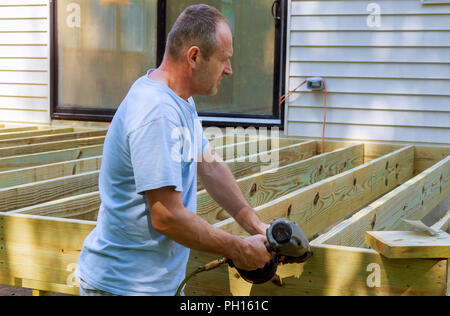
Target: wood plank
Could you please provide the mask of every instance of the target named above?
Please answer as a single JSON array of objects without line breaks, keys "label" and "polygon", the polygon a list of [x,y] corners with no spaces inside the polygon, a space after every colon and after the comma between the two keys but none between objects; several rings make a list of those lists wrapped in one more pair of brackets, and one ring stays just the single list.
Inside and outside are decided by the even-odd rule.
[{"label": "wood plank", "polygon": [[8,214],[24,214],[57,218],[64,218],[82,220],[96,221],[97,219],[99,209],[101,202],[100,195],[98,191],[92,192],[69,197],[56,200],[8,212]]},{"label": "wood plank", "polygon": [[0,188],[22,185],[38,181],[42,181],[62,177],[98,170],[100,169],[102,158],[100,155],[95,157],[61,162],[45,165],[40,165],[36,167],[31,167],[20,169],[4,171],[0,171]]},{"label": "wood plank", "polygon": [[285,147],[275,149],[270,151],[259,153],[241,158],[237,158],[226,161],[232,172],[236,178],[241,178],[253,174],[276,168],[280,166],[284,166],[294,162],[306,159],[316,155],[317,149],[317,145],[316,141],[309,141],[292,145]]},{"label": "wood plank", "polygon": [[14,147],[0,148],[0,157],[5,157],[23,155],[45,152],[59,150],[89,146],[94,145],[103,145],[105,140],[105,136],[101,136],[97,137],[93,137],[76,139],[60,141],[36,144],[15,146]]},{"label": "wood plank", "polygon": [[[418,259],[393,260],[385,258],[373,250],[336,246],[321,245],[312,247],[314,254],[310,260],[303,264],[292,264],[279,266],[276,277],[270,282],[259,285],[251,285],[237,278],[236,270],[224,267],[205,273],[201,273],[189,281],[185,289],[185,294],[198,296],[221,295],[282,296],[382,296],[390,295],[395,296],[442,296],[445,292],[445,281],[446,260],[438,259],[432,259],[426,260]],[[213,256],[195,251],[191,251],[187,272],[193,271],[199,266],[217,258]]]},{"label": "wood plank", "polygon": [[24,126],[20,127],[16,127],[4,128],[0,129],[0,136],[5,133],[11,133],[16,132],[29,131],[38,130],[38,127],[36,126]]},{"label": "wood plank", "polygon": [[103,149],[103,145],[96,145],[92,146],[89,146],[72,149],[68,149],[34,154],[0,158],[0,171],[4,171],[48,164],[52,163],[79,159],[102,155]]},{"label": "wood plank", "polygon": [[[245,198],[249,201],[252,207],[257,207],[289,193],[322,180],[353,168],[362,164],[363,160],[364,144],[359,144],[314,157],[279,168],[239,179],[237,182],[239,187],[244,194]],[[204,189],[197,196],[198,200],[197,214],[211,223],[216,223],[230,217],[228,213],[221,208]]]},{"label": "wood plank", "polygon": [[371,204],[347,220],[338,225],[327,233],[319,237],[315,242],[323,244],[343,245],[350,246],[364,246],[364,235],[366,231],[370,231],[405,230],[409,228],[402,224],[400,218],[404,217],[411,220],[417,219],[421,219],[450,193],[450,156],[431,168],[418,175]]},{"label": "wood plank", "polygon": [[[388,192],[400,184],[411,178],[413,167],[413,147],[409,146],[377,159],[348,171],[293,192],[259,207],[255,208],[261,220],[268,223],[277,218],[286,217],[297,223],[310,239],[317,233],[336,223],[373,200]],[[228,219],[216,224],[221,228],[231,232],[236,235],[246,235],[245,231],[232,219]]]},{"label": "wood plank", "polygon": [[36,136],[21,138],[4,140],[0,140],[0,148],[10,147],[22,145],[27,145],[44,143],[51,142],[66,140],[72,140],[84,138],[94,137],[105,136],[107,132],[106,130],[93,130],[89,131],[82,131],[70,133],[57,134],[53,135]]},{"label": "wood plank", "polygon": [[0,134],[0,140],[12,139],[19,138],[29,137],[41,135],[49,135],[74,132],[74,128],[50,128],[48,129],[41,129],[34,131],[12,132],[14,133],[4,133]]},{"label": "wood plank", "polygon": [[427,232],[413,231],[368,231],[365,235],[365,240],[366,244],[379,253],[388,258],[393,259],[418,258],[441,258],[445,259],[450,258],[450,235],[446,233],[442,233],[436,236],[430,236]]},{"label": "wood plank", "polygon": [[98,190],[98,181],[99,171],[94,171],[92,172],[49,180],[31,183],[29,184],[0,189],[0,212],[5,212],[18,209],[29,206],[70,196],[91,192]]},{"label": "wood plank", "polygon": [[74,272],[84,240],[95,226],[95,222],[41,218],[31,216],[0,214],[0,221],[0,269],[0,284],[17,286],[17,282],[23,279],[60,285],[60,290],[68,289],[72,284]]},{"label": "wood plank", "polygon": [[417,175],[444,159],[448,156],[450,156],[450,146],[415,146],[415,161],[414,174]]},{"label": "wood plank", "polygon": [[[384,258],[373,250],[359,249],[345,247],[313,246],[314,255],[307,263],[281,266],[277,271],[282,281],[268,283],[251,287],[250,295],[261,295],[444,295],[445,289],[446,260],[422,260],[416,259],[392,260]],[[48,283],[53,284],[64,292],[72,283],[74,270],[84,240],[95,226],[95,222],[74,220],[54,219],[25,215],[0,214],[0,239],[9,251],[0,250],[0,284],[17,285],[17,280],[38,280],[41,284]],[[188,295],[230,295],[230,281],[235,282],[235,275],[229,273],[226,266],[210,272],[200,274],[188,283],[184,293]],[[191,271],[217,257],[192,250],[187,271]],[[378,270],[376,276],[371,269],[375,266]]]}]

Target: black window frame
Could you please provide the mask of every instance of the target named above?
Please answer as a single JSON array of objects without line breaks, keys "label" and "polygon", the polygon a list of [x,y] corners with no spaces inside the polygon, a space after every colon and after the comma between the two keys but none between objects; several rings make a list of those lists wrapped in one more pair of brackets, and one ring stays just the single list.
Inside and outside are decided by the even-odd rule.
[{"label": "black window frame", "polygon": [[[197,114],[203,119],[203,126],[234,127],[238,126],[247,127],[253,126],[258,127],[275,127],[284,128],[284,121],[285,115],[284,106],[279,107],[279,99],[285,92],[286,56],[287,12],[288,0],[275,0],[273,7],[274,22],[276,26],[275,35],[273,103],[273,115],[247,114],[200,112]],[[111,122],[111,121],[117,109],[75,107],[64,107],[58,106],[58,40],[57,17],[57,0],[54,0],[50,2],[50,98],[51,118],[57,120],[95,121],[98,122]],[[157,50],[156,63],[159,67],[164,54],[166,37],[166,18],[167,14],[166,7],[167,3],[166,0],[158,0],[157,5]],[[249,122],[237,122],[232,120],[235,119],[249,119]],[[224,118],[230,120],[225,122],[213,120],[216,118]],[[267,122],[263,120],[280,120],[279,124]]]}]

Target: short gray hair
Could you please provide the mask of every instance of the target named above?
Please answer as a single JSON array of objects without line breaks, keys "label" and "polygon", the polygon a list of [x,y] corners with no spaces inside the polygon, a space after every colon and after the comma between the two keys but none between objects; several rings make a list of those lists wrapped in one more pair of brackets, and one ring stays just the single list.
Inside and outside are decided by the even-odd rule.
[{"label": "short gray hair", "polygon": [[183,11],[177,19],[170,32],[167,39],[166,50],[167,53],[176,60],[180,59],[183,48],[194,45],[199,47],[203,56],[207,61],[213,54],[217,47],[217,40],[216,27],[219,22],[224,22],[230,26],[229,22],[221,12],[215,8],[204,4],[190,6]]}]

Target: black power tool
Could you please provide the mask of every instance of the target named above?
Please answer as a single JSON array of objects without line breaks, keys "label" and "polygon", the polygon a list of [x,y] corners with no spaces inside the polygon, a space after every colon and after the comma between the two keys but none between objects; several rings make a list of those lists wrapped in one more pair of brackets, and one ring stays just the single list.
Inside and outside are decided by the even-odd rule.
[{"label": "black power tool", "polygon": [[[272,259],[266,264],[264,268],[251,271],[247,271],[236,268],[241,277],[248,282],[254,284],[261,284],[271,280],[276,274],[278,264],[301,263],[305,262],[313,255],[307,238],[298,225],[286,219],[279,219],[272,222],[266,233],[268,242],[266,245],[268,251],[272,253]],[[180,295],[182,289],[189,279],[201,272],[213,270],[223,264],[227,263],[232,267],[236,267],[230,259],[222,258],[209,263],[199,268],[186,277],[179,287],[176,296]]]},{"label": "black power tool", "polygon": [[[251,271],[247,271],[236,268],[242,278],[248,282],[254,284],[261,284],[270,281],[276,273],[278,264],[301,263],[305,262],[313,255],[307,238],[298,225],[286,219],[279,219],[272,222],[266,234],[268,242],[266,245],[268,251],[272,253],[272,259],[266,264],[264,268]],[[225,261],[232,267],[234,267],[234,263],[230,260]]]}]

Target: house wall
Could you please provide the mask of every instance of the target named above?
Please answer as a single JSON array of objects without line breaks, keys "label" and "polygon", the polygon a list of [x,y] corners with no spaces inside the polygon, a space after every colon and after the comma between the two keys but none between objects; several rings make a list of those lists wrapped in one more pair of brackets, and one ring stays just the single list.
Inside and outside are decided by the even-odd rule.
[{"label": "house wall", "polygon": [[49,91],[49,38],[49,1],[41,0],[0,0],[0,121],[4,122],[37,123],[48,124],[50,120]]},{"label": "house wall", "polygon": [[[287,86],[290,91],[308,77],[320,76],[326,79],[328,91],[328,101],[326,137],[341,139],[397,141],[437,143],[450,143],[450,4],[423,5],[421,0],[322,1],[289,1]],[[321,137],[324,117],[322,92],[311,92],[304,87],[288,99],[285,125],[287,134],[291,136]],[[379,6],[381,15],[378,26],[376,18],[370,4]]]}]

